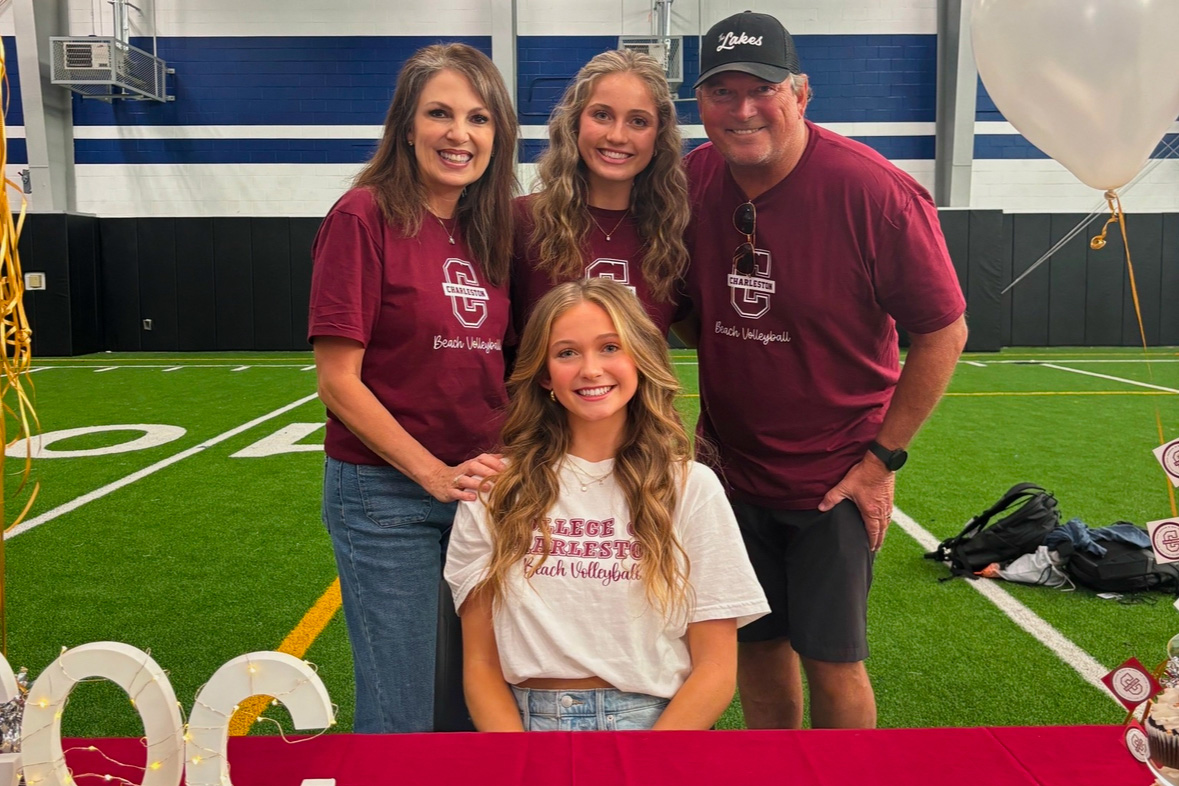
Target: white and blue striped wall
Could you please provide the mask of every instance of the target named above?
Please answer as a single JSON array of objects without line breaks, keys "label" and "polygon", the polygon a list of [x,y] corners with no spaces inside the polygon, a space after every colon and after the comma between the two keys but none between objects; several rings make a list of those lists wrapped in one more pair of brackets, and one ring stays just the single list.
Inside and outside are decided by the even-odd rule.
[{"label": "white and blue striped wall", "polygon": [[[183,216],[319,216],[324,214],[374,147],[400,65],[415,48],[440,40],[462,40],[492,54],[494,17],[511,11],[507,0],[433,0],[429,2],[332,0],[139,0],[140,12],[132,11],[132,34],[149,50],[154,29],[159,53],[177,71],[171,87],[174,103],[72,101],[76,210],[108,217]],[[936,0],[769,0],[755,9],[777,15],[796,37],[801,59],[816,93],[808,114],[817,122],[871,145],[930,188],[933,184],[937,49]],[[523,136],[520,151],[521,180],[530,182],[535,158],[545,148],[547,112],[571,75],[593,54],[615,46],[619,34],[649,35],[652,23],[648,0],[518,0],[516,29],[516,85]],[[1006,123],[979,87],[970,207],[1016,212],[1088,212],[1102,197],[1030,145]],[[673,3],[673,33],[685,36],[686,85],[698,71],[699,35],[718,19],[748,6],[723,0]],[[1179,160],[1166,160],[1124,197],[1128,211],[1179,212]],[[8,119],[9,178],[27,162],[11,4],[0,15],[0,24],[13,90]],[[70,35],[112,34],[110,6],[101,0],[69,0]],[[686,86],[679,105],[689,145],[705,138]]]}]

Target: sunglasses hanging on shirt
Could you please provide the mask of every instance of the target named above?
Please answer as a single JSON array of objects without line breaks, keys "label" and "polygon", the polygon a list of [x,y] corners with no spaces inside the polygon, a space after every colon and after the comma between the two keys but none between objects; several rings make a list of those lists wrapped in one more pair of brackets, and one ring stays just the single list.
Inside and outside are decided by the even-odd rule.
[{"label": "sunglasses hanging on shirt", "polygon": [[736,270],[743,275],[753,275],[756,270],[755,234],[756,230],[756,209],[753,203],[747,201],[737,207],[733,215],[733,223],[738,232],[746,236],[746,241],[737,247],[733,254],[733,263]]}]

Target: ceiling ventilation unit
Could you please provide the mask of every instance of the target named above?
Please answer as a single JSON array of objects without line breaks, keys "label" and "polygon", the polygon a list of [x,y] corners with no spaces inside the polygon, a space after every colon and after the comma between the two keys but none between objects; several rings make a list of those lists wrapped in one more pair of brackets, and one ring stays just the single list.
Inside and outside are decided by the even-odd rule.
[{"label": "ceiling ventilation unit", "polygon": [[53,84],[62,85],[84,97],[110,101],[118,99],[168,101],[174,100],[174,96],[167,95],[166,76],[175,72],[162,59],[113,37],[51,37],[52,54],[51,79]]},{"label": "ceiling ventilation unit", "polygon": [[630,49],[639,51],[650,56],[660,63],[665,71],[671,92],[674,94],[683,81],[683,73],[682,36],[619,36],[618,49]]}]

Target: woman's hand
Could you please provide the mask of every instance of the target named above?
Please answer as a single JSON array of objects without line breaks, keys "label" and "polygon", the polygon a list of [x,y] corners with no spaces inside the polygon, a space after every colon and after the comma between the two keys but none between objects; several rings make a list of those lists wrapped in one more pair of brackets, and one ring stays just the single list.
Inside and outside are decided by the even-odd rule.
[{"label": "woman's hand", "polygon": [[426,478],[422,479],[421,484],[434,498],[442,502],[461,501],[474,501],[477,497],[477,492],[487,479],[502,471],[505,465],[500,454],[483,453],[456,466],[441,464]]}]

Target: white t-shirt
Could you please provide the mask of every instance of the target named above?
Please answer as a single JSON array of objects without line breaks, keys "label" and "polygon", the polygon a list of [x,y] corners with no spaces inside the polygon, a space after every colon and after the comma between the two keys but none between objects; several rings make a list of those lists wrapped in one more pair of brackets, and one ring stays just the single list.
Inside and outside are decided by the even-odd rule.
[{"label": "white t-shirt", "polygon": [[[552,542],[549,557],[529,581],[524,578],[524,567],[540,557],[542,545],[539,530],[520,570],[509,577],[508,591],[493,616],[495,636],[505,680],[514,685],[531,678],[576,679],[597,676],[623,691],[672,698],[692,670],[685,634],[688,622],[735,618],[739,627],[769,613],[769,606],[748,559],[732,510],[713,471],[693,461],[674,516],[675,531],[689,559],[693,603],[687,616],[668,622],[647,600],[634,552],[636,541],[628,531],[630,519],[625,497],[612,476],[613,459],[592,463],[567,455],[559,471],[561,493],[550,515]],[[460,502],[451,534],[445,571],[458,609],[483,578],[493,549],[483,502]]]}]

